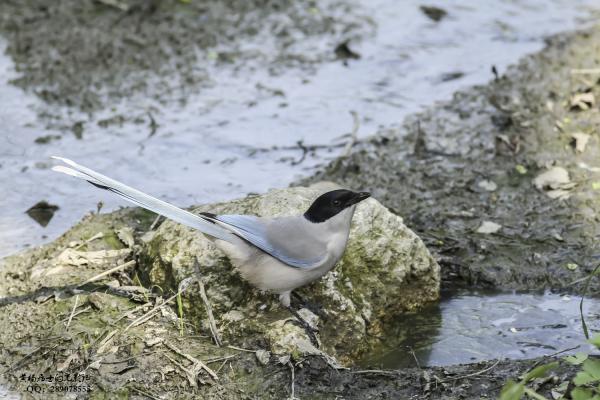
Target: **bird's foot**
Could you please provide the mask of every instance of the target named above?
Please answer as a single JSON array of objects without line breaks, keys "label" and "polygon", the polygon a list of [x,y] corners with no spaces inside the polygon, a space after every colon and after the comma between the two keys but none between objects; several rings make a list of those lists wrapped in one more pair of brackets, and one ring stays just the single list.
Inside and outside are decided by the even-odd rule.
[{"label": "bird's foot", "polygon": [[289,320],[287,321],[295,324],[303,328],[307,334],[312,344],[317,348],[319,348],[319,343],[317,338],[316,333],[318,333],[318,329],[314,327],[303,318],[296,310],[289,306],[287,308],[290,312],[297,320]]},{"label": "bird's foot", "polygon": [[309,310],[314,314],[318,316],[324,321],[327,317],[327,316],[322,307],[319,303],[312,302],[308,300],[296,292],[291,292],[291,296],[296,300],[296,304],[298,304],[298,309],[305,308]]}]

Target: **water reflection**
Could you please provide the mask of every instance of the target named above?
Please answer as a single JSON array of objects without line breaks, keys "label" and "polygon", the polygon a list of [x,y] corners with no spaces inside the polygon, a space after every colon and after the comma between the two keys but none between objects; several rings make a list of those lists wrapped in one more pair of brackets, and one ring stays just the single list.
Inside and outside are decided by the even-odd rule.
[{"label": "water reflection", "polygon": [[[555,294],[458,292],[460,293],[445,293],[440,303],[431,306],[421,312],[402,316],[386,335],[386,343],[378,350],[361,361],[360,365],[393,368],[417,365],[426,366],[459,364],[499,358],[524,359],[546,355],[581,345],[578,351],[593,349],[585,343],[579,315],[579,297]],[[586,321],[591,331],[600,330],[600,301],[588,298],[584,304]]]}]

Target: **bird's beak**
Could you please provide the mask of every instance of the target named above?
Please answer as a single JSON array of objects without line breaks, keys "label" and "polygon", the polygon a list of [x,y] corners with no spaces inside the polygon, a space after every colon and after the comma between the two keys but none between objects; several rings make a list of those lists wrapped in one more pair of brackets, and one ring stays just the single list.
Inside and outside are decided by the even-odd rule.
[{"label": "bird's beak", "polygon": [[372,195],[368,192],[359,192],[354,194],[356,195],[349,201],[349,205],[353,205],[358,203],[370,197]]}]

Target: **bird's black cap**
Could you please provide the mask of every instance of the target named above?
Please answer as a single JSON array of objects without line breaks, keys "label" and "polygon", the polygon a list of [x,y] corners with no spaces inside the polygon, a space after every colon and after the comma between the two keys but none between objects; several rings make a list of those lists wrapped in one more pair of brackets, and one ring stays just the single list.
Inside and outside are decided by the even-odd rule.
[{"label": "bird's black cap", "polygon": [[314,223],[324,222],[331,218],[350,206],[354,205],[371,196],[369,192],[356,192],[344,189],[340,189],[325,193],[316,199],[305,213],[304,217],[308,220]]}]

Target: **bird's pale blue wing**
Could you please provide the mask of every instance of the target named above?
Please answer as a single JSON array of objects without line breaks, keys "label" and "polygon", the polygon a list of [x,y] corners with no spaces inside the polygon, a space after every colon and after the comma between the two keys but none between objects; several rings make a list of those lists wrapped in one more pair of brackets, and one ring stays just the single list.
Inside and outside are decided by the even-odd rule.
[{"label": "bird's pale blue wing", "polygon": [[295,230],[293,224],[279,224],[250,215],[217,215],[214,219],[232,227],[239,236],[273,257],[290,266],[299,268],[308,269],[320,265],[327,256],[325,246],[311,237],[299,227]]}]

